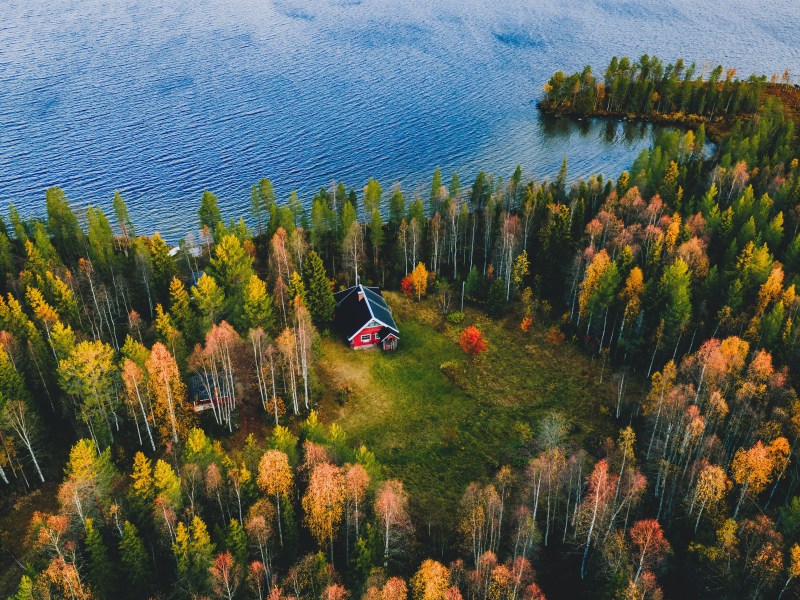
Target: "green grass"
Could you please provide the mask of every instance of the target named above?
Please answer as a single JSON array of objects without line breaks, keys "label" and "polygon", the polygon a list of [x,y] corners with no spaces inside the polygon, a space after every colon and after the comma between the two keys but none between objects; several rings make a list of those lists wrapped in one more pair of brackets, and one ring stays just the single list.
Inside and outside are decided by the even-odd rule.
[{"label": "green grass", "polygon": [[[496,322],[468,309],[464,326],[475,321],[491,343],[488,354],[469,362],[457,343],[462,327],[443,325],[430,304],[415,304],[394,294],[387,294],[402,334],[397,352],[349,350],[338,338],[324,338],[322,344],[321,375],[326,391],[320,410],[324,422],[338,422],[353,443],[365,443],[385,466],[388,476],[400,478],[409,490],[415,515],[424,522],[452,525],[452,517],[469,482],[491,477],[499,467],[519,457],[520,424],[527,424],[534,432],[540,419],[553,410],[564,415],[572,428],[570,434],[575,444],[596,446],[596,441],[614,432],[607,411],[615,400],[616,387],[607,368],[604,385],[599,385],[600,366],[567,344],[557,346],[545,341],[545,329],[536,327],[527,334],[520,331],[510,317],[508,325]],[[445,361],[459,361],[459,374],[451,380],[439,368]],[[344,385],[350,390],[344,403],[339,406],[336,395]]]}]

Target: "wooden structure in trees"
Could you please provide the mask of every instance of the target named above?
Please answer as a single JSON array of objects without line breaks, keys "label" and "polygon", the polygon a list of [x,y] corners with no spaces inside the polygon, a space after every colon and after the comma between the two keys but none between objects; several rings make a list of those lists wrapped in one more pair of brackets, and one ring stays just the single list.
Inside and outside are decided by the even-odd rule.
[{"label": "wooden structure in trees", "polygon": [[351,348],[360,349],[378,346],[384,350],[396,350],[399,339],[399,330],[393,318],[391,310],[382,295],[379,288],[359,284],[334,294],[336,304],[333,325],[346,339]]}]

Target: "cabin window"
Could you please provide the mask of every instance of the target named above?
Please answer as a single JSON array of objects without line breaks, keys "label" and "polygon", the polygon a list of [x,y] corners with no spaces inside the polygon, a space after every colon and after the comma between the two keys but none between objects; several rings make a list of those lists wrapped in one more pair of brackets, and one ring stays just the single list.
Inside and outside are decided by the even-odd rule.
[{"label": "cabin window", "polygon": [[380,338],[379,333],[375,333],[374,336],[374,337],[377,342]]},{"label": "cabin window", "polygon": [[361,335],[361,341],[364,342],[370,342],[372,338],[371,334],[364,334],[366,335]]}]

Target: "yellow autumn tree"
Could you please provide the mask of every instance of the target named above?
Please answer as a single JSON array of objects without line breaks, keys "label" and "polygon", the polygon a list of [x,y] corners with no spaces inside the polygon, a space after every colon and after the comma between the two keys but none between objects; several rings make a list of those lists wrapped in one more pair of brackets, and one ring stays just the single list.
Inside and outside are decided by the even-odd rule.
[{"label": "yellow autumn tree", "polygon": [[703,513],[717,507],[724,498],[732,484],[721,466],[708,464],[700,471],[689,508],[690,517],[696,509],[697,511],[697,517],[695,523],[695,533],[697,530]]},{"label": "yellow autumn tree", "polygon": [[423,263],[419,262],[412,272],[410,276],[411,281],[414,291],[417,295],[420,301],[421,296],[426,294],[427,290],[429,272],[428,271]]},{"label": "yellow autumn tree", "polygon": [[620,330],[619,337],[621,338],[626,323],[637,318],[641,308],[641,299],[644,289],[643,272],[638,266],[631,269],[620,295],[620,299],[625,302],[625,306],[622,324]]},{"label": "yellow autumn tree", "polygon": [[449,586],[449,572],[447,568],[436,560],[428,559],[423,562],[418,570],[411,580],[411,584],[414,600],[444,600]]}]

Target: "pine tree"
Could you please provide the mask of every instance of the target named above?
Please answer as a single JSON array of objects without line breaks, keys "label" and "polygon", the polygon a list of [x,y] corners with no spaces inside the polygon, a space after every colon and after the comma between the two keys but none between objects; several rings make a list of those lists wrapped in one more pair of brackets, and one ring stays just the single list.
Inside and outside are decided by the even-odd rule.
[{"label": "pine tree", "polygon": [[46,192],[46,201],[48,218],[47,223],[47,229],[55,245],[64,258],[69,261],[77,259],[82,254],[84,234],[74,213],[62,189],[57,187],[51,187]]},{"label": "pine tree", "polygon": [[89,255],[92,261],[100,272],[106,277],[110,276],[115,258],[113,246],[113,233],[109,222],[105,215],[101,209],[90,206],[87,210],[88,228],[88,236]]},{"label": "pine tree", "polygon": [[489,315],[496,318],[502,316],[506,310],[507,306],[506,295],[506,288],[505,284],[501,278],[495,278],[490,285],[487,300],[487,311]]},{"label": "pine tree", "polygon": [[93,519],[87,518],[85,521],[86,534],[85,543],[86,550],[89,556],[89,573],[90,579],[94,585],[101,594],[106,597],[112,597],[115,584],[115,572],[114,565],[109,556],[107,548],[99,530],[94,527]]},{"label": "pine tree", "polygon": [[433,175],[431,186],[429,204],[430,214],[433,215],[440,211],[440,199],[442,184],[442,178],[440,169],[437,167]]},{"label": "pine tree", "polygon": [[202,195],[200,207],[198,211],[198,215],[201,228],[206,229],[213,233],[216,229],[217,225],[222,222],[221,212],[219,210],[217,197],[207,189]]},{"label": "pine tree", "polygon": [[113,206],[117,221],[121,229],[123,237],[127,240],[136,236],[134,227],[130,219],[127,206],[124,200],[118,191],[115,190],[113,201]]},{"label": "pine tree", "polygon": [[231,519],[226,537],[226,547],[233,556],[237,564],[243,567],[247,565],[248,553],[247,538],[244,529],[241,524],[237,519]]},{"label": "pine tree", "polygon": [[322,261],[316,252],[312,250],[307,255],[303,268],[303,272],[306,290],[306,298],[308,307],[315,325],[319,328],[326,326],[332,321],[336,305],[330,283]]},{"label": "pine tree", "polygon": [[245,290],[253,272],[253,257],[248,253],[240,239],[235,234],[227,234],[221,238],[214,249],[214,255],[208,267],[208,273],[217,283],[225,295],[224,313],[229,321],[238,327],[243,325],[243,313],[242,308]]},{"label": "pine tree", "polygon": [[138,533],[137,529],[132,523],[125,521],[123,527],[123,531],[122,538],[119,545],[119,552],[123,570],[126,576],[128,584],[137,591],[144,591],[150,579],[149,558],[143,542]]},{"label": "pine tree", "polygon": [[170,314],[175,324],[182,333],[191,339],[194,328],[194,316],[191,304],[191,298],[183,283],[177,277],[173,277],[171,281],[169,289],[170,295]]}]

